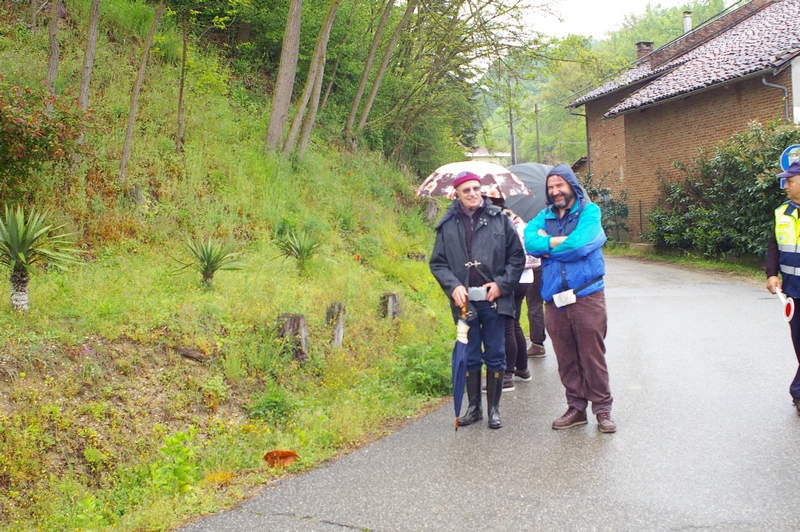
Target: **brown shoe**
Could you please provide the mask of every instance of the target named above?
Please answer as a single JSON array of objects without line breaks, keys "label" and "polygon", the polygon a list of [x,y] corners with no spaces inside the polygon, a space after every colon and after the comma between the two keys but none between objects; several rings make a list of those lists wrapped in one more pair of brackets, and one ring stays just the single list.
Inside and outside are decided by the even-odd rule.
[{"label": "brown shoe", "polygon": [[611,419],[609,411],[603,413],[597,414],[596,419],[597,417],[598,428],[600,432],[605,433],[614,433],[616,430],[616,426],[615,422]]},{"label": "brown shoe", "polygon": [[564,415],[557,419],[552,424],[552,429],[557,430],[566,429],[574,426],[586,424],[587,422],[586,410],[582,411],[574,407],[570,406]]},{"label": "brown shoe", "polygon": [[544,347],[545,346],[533,343],[527,350],[527,356],[534,358],[541,358],[545,356],[546,352]]}]

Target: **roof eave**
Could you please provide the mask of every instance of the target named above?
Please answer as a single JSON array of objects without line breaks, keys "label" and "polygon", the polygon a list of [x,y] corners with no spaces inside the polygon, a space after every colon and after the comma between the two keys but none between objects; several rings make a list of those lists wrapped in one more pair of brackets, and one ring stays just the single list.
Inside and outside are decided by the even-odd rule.
[{"label": "roof eave", "polygon": [[613,113],[607,113],[602,116],[605,118],[612,118],[634,112],[643,110],[673,101],[714,89],[723,87],[727,85],[744,81],[769,73],[774,74],[778,73],[774,67],[760,70],[746,75],[722,82],[710,85],[697,89],[681,93],[646,104],[622,111]]}]

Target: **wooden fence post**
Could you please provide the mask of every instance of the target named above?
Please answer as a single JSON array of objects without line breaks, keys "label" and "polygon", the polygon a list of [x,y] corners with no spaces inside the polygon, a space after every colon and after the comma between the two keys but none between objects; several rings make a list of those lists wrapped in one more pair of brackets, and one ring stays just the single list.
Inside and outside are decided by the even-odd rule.
[{"label": "wooden fence post", "polygon": [[280,338],[288,337],[293,339],[293,358],[303,364],[308,361],[308,331],[305,316],[301,314],[281,314],[278,319],[282,322],[280,334]]},{"label": "wooden fence post", "polygon": [[400,316],[400,310],[399,299],[396,293],[384,293],[381,297],[381,315],[384,317],[390,317],[392,320]]},{"label": "wooden fence post", "polygon": [[326,323],[330,326],[334,327],[332,343],[333,347],[342,347],[344,329],[344,317],[346,309],[346,306],[344,302],[335,302],[329,306],[326,315]]}]

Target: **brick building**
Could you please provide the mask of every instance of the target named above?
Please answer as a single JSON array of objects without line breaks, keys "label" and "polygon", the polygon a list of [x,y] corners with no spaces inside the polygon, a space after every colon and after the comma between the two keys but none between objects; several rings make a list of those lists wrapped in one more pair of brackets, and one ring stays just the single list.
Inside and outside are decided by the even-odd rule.
[{"label": "brick building", "polygon": [[587,171],[617,194],[627,189],[631,242],[643,241],[642,232],[647,230],[647,215],[657,204],[663,193],[662,181],[670,182],[683,177],[672,162],[690,163],[700,148],[709,148],[752,122],[781,118],[800,122],[800,0],[752,0],[737,9],[730,8],[711,21],[687,32],[679,38],[654,51],[651,43],[637,43],[638,61],[630,70],[570,103],[568,107],[584,107],[587,124],[588,160]]}]

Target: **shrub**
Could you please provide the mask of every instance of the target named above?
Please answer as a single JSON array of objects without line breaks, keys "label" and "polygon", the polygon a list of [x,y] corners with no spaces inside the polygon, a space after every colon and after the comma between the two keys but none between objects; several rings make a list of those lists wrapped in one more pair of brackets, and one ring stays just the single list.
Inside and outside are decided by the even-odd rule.
[{"label": "shrub", "polygon": [[0,75],[0,197],[17,200],[30,199],[30,194],[42,188],[43,183],[33,178],[38,170],[48,163],[54,165],[70,163],[73,154],[85,154],[88,146],[80,141],[91,127],[91,118],[72,102],[42,90],[37,91],[8,82]]},{"label": "shrub", "polygon": [[451,368],[452,347],[445,344],[433,345],[419,343],[400,347],[399,352],[401,359],[399,370],[402,383],[410,392],[417,394],[437,397],[449,395],[452,391]]},{"label": "shrub", "polygon": [[790,145],[800,143],[800,127],[776,119],[766,124],[752,123],[747,130],[736,133],[712,150],[701,151],[692,165],[674,164],[686,174],[683,181],[671,184],[664,183],[663,203],[648,215],[651,229],[647,236],[655,244],[692,249],[708,255],[730,253],[736,255],[765,253],[767,236],[772,229],[774,209],[785,199],[775,175],[779,171],[778,162],[783,150]]}]

